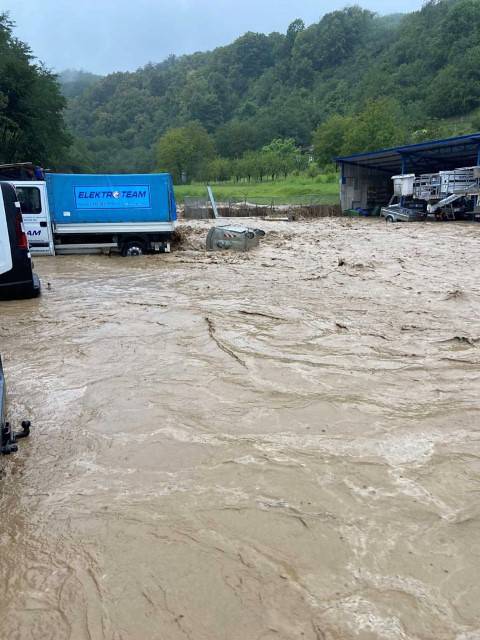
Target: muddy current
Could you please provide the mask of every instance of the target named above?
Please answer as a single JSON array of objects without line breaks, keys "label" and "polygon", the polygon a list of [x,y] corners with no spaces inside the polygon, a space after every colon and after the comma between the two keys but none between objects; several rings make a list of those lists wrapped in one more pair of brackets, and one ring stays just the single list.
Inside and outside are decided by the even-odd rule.
[{"label": "muddy current", "polygon": [[268,236],[248,254],[206,253],[203,247],[210,221],[181,226],[182,244],[170,255],[128,259],[103,256],[61,256],[34,260],[44,288],[39,300],[0,303],[0,347],[7,379],[10,420],[32,419],[32,434],[15,455],[0,460],[0,640],[474,640],[480,639],[480,288],[478,224],[385,224],[379,221],[328,219],[314,222],[259,222]]}]

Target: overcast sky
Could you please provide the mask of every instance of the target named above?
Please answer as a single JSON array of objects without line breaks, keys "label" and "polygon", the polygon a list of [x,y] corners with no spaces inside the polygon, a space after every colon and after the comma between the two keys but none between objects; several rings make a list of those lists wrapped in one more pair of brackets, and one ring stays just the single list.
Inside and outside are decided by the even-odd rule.
[{"label": "overcast sky", "polygon": [[[214,0],[0,0],[0,12],[8,11],[17,25],[16,35],[31,46],[35,55],[49,67],[58,71],[68,68],[82,69],[102,74],[117,70],[133,70],[149,62],[160,62],[171,53],[180,54],[211,49],[229,42],[248,30],[261,32],[284,31],[293,19],[300,17],[308,24],[317,21],[325,13],[355,2],[332,0]],[[422,5],[422,0],[405,0],[400,4],[391,0],[363,0],[361,6],[383,14],[418,9]]]}]

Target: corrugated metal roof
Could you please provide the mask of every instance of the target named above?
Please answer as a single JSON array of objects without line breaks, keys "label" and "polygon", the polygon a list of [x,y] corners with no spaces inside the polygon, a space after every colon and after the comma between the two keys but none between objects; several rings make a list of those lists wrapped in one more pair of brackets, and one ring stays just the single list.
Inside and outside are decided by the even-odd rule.
[{"label": "corrugated metal roof", "polygon": [[458,167],[477,165],[480,146],[480,132],[466,135],[429,141],[390,148],[338,157],[334,160],[338,163],[345,163],[395,173],[402,173],[402,165],[405,173],[423,173]]}]

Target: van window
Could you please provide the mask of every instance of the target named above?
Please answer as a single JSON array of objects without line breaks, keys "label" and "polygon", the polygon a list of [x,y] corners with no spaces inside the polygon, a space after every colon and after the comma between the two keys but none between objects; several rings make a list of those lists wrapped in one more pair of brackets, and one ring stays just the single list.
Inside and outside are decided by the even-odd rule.
[{"label": "van window", "polygon": [[17,196],[21,206],[22,214],[38,214],[42,212],[40,192],[39,187],[33,187],[23,186],[21,187],[16,187]]}]

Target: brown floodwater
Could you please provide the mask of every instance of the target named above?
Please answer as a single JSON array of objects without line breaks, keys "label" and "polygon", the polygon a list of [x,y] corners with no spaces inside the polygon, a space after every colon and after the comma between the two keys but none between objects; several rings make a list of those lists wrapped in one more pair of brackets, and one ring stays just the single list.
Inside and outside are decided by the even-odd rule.
[{"label": "brown floodwater", "polygon": [[171,255],[129,259],[101,256],[67,256],[34,260],[44,288],[40,300],[0,303],[0,345],[8,386],[10,419],[31,418],[32,434],[15,455],[0,460],[0,640],[473,640],[480,639],[480,226],[466,223],[396,224],[356,219],[328,219],[312,222],[256,222],[268,232],[258,249],[246,254],[204,253],[203,245],[209,221],[183,225],[184,245]]}]

